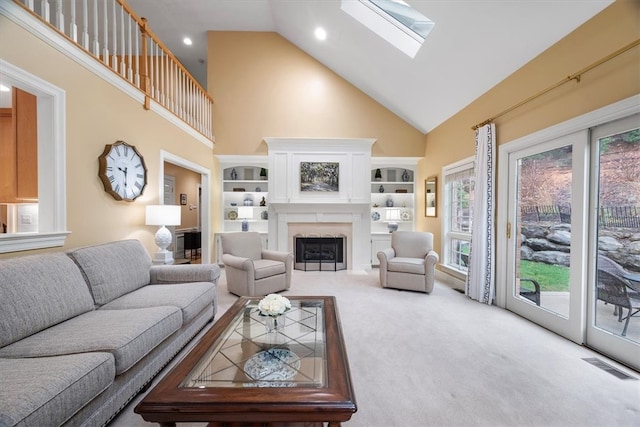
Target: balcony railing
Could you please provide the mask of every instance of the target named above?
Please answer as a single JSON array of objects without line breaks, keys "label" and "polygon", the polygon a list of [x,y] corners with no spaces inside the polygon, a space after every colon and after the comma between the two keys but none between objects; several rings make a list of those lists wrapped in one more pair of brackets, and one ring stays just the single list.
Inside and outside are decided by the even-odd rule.
[{"label": "balcony railing", "polygon": [[18,4],[67,38],[145,94],[144,108],[150,109],[150,100],[154,100],[210,140],[213,140],[212,117],[213,100],[206,91],[191,75],[180,62],[150,29],[145,19],[138,17],[124,0],[13,0]]}]

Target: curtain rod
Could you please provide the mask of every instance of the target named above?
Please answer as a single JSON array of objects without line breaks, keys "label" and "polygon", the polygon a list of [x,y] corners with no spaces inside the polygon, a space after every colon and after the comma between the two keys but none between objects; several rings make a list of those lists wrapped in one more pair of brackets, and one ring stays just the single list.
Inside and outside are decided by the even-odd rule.
[{"label": "curtain rod", "polygon": [[514,105],[494,116],[470,128],[474,131],[483,126],[508,113],[533,100],[545,94],[570,81],[575,80],[579,83],[583,74],[610,60],[631,49],[639,45],[640,43],[640,39],[636,39],[636,40],[603,58],[597,61],[575,73],[570,75],[551,86],[537,93]]}]

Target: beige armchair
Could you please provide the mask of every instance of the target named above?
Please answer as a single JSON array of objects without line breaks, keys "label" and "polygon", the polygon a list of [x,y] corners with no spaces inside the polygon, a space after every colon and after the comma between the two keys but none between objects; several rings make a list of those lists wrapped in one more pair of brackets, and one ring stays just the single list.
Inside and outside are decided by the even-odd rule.
[{"label": "beige armchair", "polygon": [[221,234],[222,260],[225,267],[228,291],[239,296],[262,296],[272,293],[290,289],[293,261],[293,253],[268,250],[263,250],[261,238],[258,232],[238,232]]},{"label": "beige armchair", "polygon": [[403,289],[431,293],[434,285],[435,266],[439,259],[438,255],[433,249],[433,234],[425,232],[401,231],[396,231],[392,233],[391,247],[378,252],[377,256],[380,262],[379,271],[381,287]]}]

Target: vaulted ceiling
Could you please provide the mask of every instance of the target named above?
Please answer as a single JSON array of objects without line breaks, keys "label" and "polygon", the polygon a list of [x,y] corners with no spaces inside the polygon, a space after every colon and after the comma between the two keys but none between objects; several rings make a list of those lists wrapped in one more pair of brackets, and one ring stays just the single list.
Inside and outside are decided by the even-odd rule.
[{"label": "vaulted ceiling", "polygon": [[[609,5],[611,0],[404,0],[436,24],[413,60],[341,10],[341,0],[127,0],[137,15],[147,18],[152,30],[206,88],[207,31],[275,31],[422,132],[427,133]],[[328,33],[327,40],[321,42],[314,37],[314,29],[320,25]],[[194,40],[190,47],[182,43],[184,36]]]}]

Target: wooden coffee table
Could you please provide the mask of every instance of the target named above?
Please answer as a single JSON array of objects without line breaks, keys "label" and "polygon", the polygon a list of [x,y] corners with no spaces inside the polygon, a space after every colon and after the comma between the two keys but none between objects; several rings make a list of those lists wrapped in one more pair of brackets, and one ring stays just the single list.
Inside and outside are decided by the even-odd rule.
[{"label": "wooden coffee table", "polygon": [[257,310],[258,298],[241,297],[211,328],[187,355],[148,394],[134,409],[146,420],[173,427],[176,422],[209,422],[211,426],[269,425],[276,426],[323,426],[325,421],[332,427],[349,420],[357,409],[344,342],[334,297],[319,296],[315,297],[289,297],[293,307],[285,315],[285,328],[277,333],[267,332],[265,319]]}]

